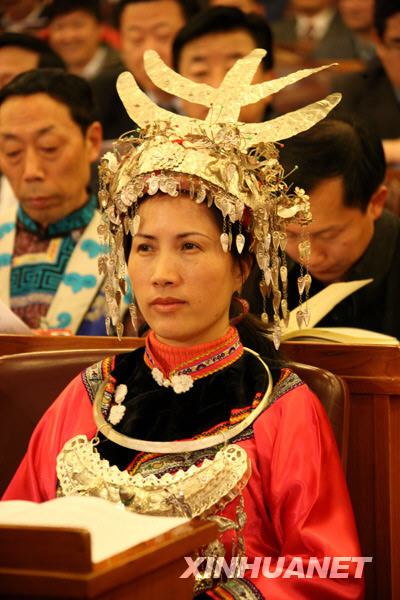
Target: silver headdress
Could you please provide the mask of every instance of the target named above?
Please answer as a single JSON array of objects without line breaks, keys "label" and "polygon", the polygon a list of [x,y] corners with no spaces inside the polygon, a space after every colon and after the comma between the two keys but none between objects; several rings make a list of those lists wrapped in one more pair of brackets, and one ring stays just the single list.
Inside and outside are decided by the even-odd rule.
[{"label": "silver headdress", "polygon": [[[160,191],[175,197],[183,188],[195,202],[213,204],[221,211],[225,223],[220,243],[226,252],[235,244],[240,255],[244,246],[246,232],[251,239],[251,249],[263,274],[260,287],[264,300],[271,294],[273,309],[273,335],[275,346],[279,345],[282,321],[288,321],[287,294],[286,241],[285,224],[289,222],[305,225],[311,220],[308,197],[302,189],[290,190],[285,182],[283,170],[278,161],[277,143],[311,127],[326,116],[340,100],[340,94],[333,94],[322,100],[295,111],[263,123],[244,123],[237,121],[241,107],[255,102],[326,67],[302,70],[276,80],[254,85],[250,83],[266,51],[257,49],[236,62],[226,75],[219,88],[190,81],[166,66],[155,51],[149,50],[143,55],[146,71],[155,84],[170,94],[209,107],[208,115],[203,121],[172,113],[158,106],[139,88],[132,74],[125,72],[118,77],[117,88],[128,114],[140,127],[123,135],[116,143],[114,153],[109,152],[103,158],[100,169],[101,182],[99,196],[105,222],[98,229],[108,253],[99,260],[100,270],[108,274],[106,293],[108,304],[107,327],[111,322],[116,326],[118,335],[122,334],[119,306],[126,289],[126,268],[123,241],[125,235],[137,233],[141,221],[136,209],[141,197],[146,194],[152,195]],[[309,241],[305,238],[301,243],[300,253],[305,266],[310,252]],[[233,240],[232,225],[238,224]],[[264,309],[263,320],[269,320]]]}]

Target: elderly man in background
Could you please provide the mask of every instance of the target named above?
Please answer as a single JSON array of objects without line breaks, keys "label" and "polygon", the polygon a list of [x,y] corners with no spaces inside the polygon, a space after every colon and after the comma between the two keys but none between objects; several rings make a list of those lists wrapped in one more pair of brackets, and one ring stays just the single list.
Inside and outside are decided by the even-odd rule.
[{"label": "elderly man in background", "polygon": [[89,85],[83,79],[60,70],[44,69],[28,71],[20,75],[0,91],[0,167],[9,180],[18,201],[18,205],[0,213],[0,299],[31,328],[67,329],[74,333],[86,335],[101,335],[105,334],[103,277],[98,271],[98,256],[101,250],[98,240],[97,228],[101,221],[97,208],[97,196],[89,191],[90,166],[98,157],[102,140],[101,124],[97,121]]},{"label": "elderly man in background", "polygon": [[[4,33],[0,35],[0,89],[9,82],[17,75],[25,71],[36,68],[64,68],[64,64],[61,58],[50,48],[46,42],[32,35],[21,33]],[[7,179],[0,172],[0,211],[15,203],[16,199]]]}]

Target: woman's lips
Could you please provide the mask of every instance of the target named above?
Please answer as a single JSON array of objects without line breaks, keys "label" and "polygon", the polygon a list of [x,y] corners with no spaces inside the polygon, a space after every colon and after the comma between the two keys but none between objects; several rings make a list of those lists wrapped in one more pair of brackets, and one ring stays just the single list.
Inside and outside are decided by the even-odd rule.
[{"label": "woman's lips", "polygon": [[151,306],[157,311],[163,313],[175,312],[177,310],[186,302],[182,300],[177,298],[169,297],[167,298],[157,298],[151,302]]}]

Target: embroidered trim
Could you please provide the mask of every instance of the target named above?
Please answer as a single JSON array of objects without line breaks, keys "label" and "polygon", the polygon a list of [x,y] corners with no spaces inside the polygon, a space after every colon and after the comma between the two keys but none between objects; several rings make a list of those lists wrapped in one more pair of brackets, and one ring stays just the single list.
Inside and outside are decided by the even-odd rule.
[{"label": "embroidered trim", "polygon": [[[178,365],[167,374],[163,370],[151,351],[147,340],[145,350],[144,359],[145,363],[152,371],[156,370],[154,378],[159,385],[165,385],[164,380],[172,382],[173,378],[184,376],[189,376],[194,380],[198,380],[214,373],[232,364],[242,356],[244,351],[236,328],[231,337],[226,341],[209,352],[197,356]],[[163,376],[163,381],[158,375],[160,372]]]},{"label": "embroidered trim", "polygon": [[115,356],[112,356],[97,362],[81,372],[82,381],[90,399],[92,404],[93,404],[96,394],[100,385],[109,377],[115,366]]}]

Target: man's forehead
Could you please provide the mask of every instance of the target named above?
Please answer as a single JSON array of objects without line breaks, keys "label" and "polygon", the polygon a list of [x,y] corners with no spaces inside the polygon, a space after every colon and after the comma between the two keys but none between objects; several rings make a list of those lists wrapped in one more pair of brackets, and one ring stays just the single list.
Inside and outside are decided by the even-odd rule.
[{"label": "man's forehead", "polygon": [[[3,125],[0,118],[0,135],[2,139],[18,139],[20,131],[5,123]],[[38,137],[55,132],[56,133],[60,126],[56,123],[57,124],[51,124],[40,127],[40,126],[35,130],[33,125],[32,132]],[[29,133],[25,128],[24,132]]]},{"label": "man's forehead", "polygon": [[157,0],[153,1],[128,4],[123,10],[121,17],[121,24],[122,28],[135,29],[139,29],[148,27],[177,26],[179,29],[185,21],[180,4],[174,0]]},{"label": "man's forehead", "polygon": [[220,32],[210,33],[190,41],[183,47],[182,52],[186,54],[186,58],[191,62],[195,62],[213,58],[216,52],[222,57],[235,60],[242,57],[255,48],[256,45],[250,34],[245,30],[240,29],[227,32]]},{"label": "man's forehead", "polygon": [[71,135],[74,133],[73,124],[77,125],[71,115],[69,107],[44,93],[38,94],[14,96],[6,98],[0,106],[0,129],[2,133],[7,132],[7,135],[26,133],[37,135],[43,135],[43,132],[54,131],[68,130]]}]

